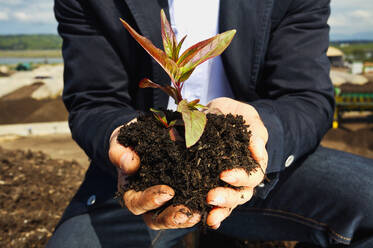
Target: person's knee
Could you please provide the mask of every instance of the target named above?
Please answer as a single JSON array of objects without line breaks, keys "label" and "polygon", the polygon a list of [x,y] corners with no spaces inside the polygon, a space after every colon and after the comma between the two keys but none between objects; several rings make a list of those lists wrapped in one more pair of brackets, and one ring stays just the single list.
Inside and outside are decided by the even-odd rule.
[{"label": "person's knee", "polygon": [[84,247],[97,248],[101,247],[100,242],[91,224],[90,218],[88,214],[83,214],[85,215],[80,215],[67,220],[58,227],[53,235],[47,244],[46,248],[53,248]]}]

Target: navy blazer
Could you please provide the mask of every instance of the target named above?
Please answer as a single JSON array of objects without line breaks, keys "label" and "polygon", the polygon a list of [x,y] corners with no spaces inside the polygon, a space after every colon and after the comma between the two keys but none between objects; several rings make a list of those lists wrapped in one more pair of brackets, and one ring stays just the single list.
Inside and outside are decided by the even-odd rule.
[{"label": "navy blazer", "polygon": [[[220,32],[235,28],[237,33],[230,46],[222,55],[223,64],[230,84],[236,99],[250,104],[256,108],[269,132],[269,139],[267,146],[269,157],[267,173],[273,180],[258,192],[259,197],[265,197],[276,184],[279,174],[285,167],[285,161],[291,156],[300,159],[313,151],[331,125],[334,107],[333,89],[329,76],[329,61],[326,55],[326,51],[329,45],[329,29],[327,22],[330,12],[330,0],[315,0],[311,1],[297,0],[221,0],[219,23]],[[58,30],[63,40],[63,55],[65,64],[63,100],[69,112],[69,123],[74,140],[80,145],[92,160],[86,179],[70,206],[68,215],[78,214],[87,210],[85,202],[90,195],[95,194],[101,202],[113,196],[116,184],[116,173],[108,158],[109,137],[114,129],[136,117],[140,111],[146,111],[151,107],[159,108],[167,106],[168,96],[158,89],[138,89],[138,83],[142,78],[147,77],[158,83],[165,84],[170,82],[166,73],[137,43],[122,26],[119,17],[123,18],[140,33],[150,39],[158,47],[162,47],[159,15],[161,8],[168,10],[167,0],[55,0],[55,14],[59,23]]]}]

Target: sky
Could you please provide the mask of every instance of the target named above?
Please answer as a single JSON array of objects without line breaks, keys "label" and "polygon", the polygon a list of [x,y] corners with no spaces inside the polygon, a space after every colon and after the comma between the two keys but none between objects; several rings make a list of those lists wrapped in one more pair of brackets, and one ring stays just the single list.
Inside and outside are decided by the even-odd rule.
[{"label": "sky", "polygon": [[[0,0],[0,34],[17,34],[56,33],[57,23],[54,17],[53,10],[53,0]],[[350,39],[373,39],[373,0],[331,0],[332,14],[329,21],[331,28],[331,40]]]}]

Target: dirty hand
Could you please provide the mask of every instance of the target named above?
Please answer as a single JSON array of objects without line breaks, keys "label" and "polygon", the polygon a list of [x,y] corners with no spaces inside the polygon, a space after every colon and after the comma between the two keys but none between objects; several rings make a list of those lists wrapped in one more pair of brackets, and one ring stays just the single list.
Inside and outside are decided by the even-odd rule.
[{"label": "dirty hand", "polygon": [[[157,209],[168,201],[174,197],[174,190],[170,187],[166,185],[157,185],[148,188],[143,191],[138,192],[131,190],[125,192],[123,198],[126,207],[135,215],[142,215],[145,222],[150,228],[155,230],[164,229],[171,229],[192,227],[199,222],[201,217],[200,214],[193,213],[186,207],[182,205],[174,206],[170,206],[157,215],[152,210]],[[118,190],[125,183],[126,175],[130,175],[136,172],[140,166],[140,158],[135,152],[128,147],[125,147],[118,143],[117,138],[118,137],[120,126],[113,131],[110,140],[109,157],[111,162],[117,167],[118,175]],[[136,119],[130,122],[136,121]]]},{"label": "dirty hand", "polygon": [[238,115],[242,115],[251,132],[249,148],[253,157],[259,164],[262,167],[248,175],[244,169],[237,168],[235,169],[223,171],[220,175],[220,179],[231,185],[242,188],[237,189],[226,187],[218,187],[209,191],[207,195],[207,202],[215,207],[208,213],[207,221],[207,225],[214,229],[218,228],[223,220],[228,217],[234,208],[245,203],[251,199],[255,187],[263,181],[265,172],[267,167],[268,155],[265,146],[268,139],[268,133],[255,108],[248,104],[244,103],[228,98],[223,97],[212,100],[207,106],[210,109],[206,112]]}]

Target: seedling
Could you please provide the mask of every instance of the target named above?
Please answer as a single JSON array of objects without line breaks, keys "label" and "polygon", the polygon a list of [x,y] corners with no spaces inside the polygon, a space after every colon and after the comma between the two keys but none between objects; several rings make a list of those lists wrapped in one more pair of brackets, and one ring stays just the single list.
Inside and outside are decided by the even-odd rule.
[{"label": "seedling", "polygon": [[[167,94],[173,98],[178,106],[177,111],[181,113],[185,128],[185,140],[187,148],[193,146],[201,137],[206,125],[207,119],[205,113],[198,110],[206,107],[200,104],[198,99],[189,102],[183,98],[181,93],[185,82],[191,75],[197,66],[209,59],[213,58],[219,55],[228,47],[237,30],[230,30],[198,43],[190,47],[179,56],[180,49],[186,37],[185,36],[178,42],[169,22],[163,10],[161,10],[161,32],[163,43],[164,51],[156,47],[149,39],[139,34],[126,22],[122,19],[120,19],[124,26],[138,43],[157,61],[170,77],[172,84],[164,86],[153,82],[147,77],[140,81],[139,88],[158,88],[162,90]],[[168,124],[164,114],[162,114],[158,111],[155,117],[169,129],[170,123]]]},{"label": "seedling", "polygon": [[155,117],[165,128],[169,130],[170,139],[174,141],[178,140],[182,140],[182,139],[175,128],[173,127],[176,125],[180,125],[180,124],[179,120],[174,120],[170,122],[168,122],[165,114],[163,111],[158,110],[151,108],[150,107],[150,111],[153,112],[153,113]]}]

